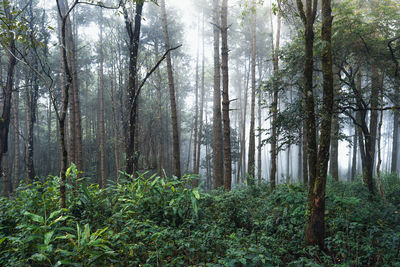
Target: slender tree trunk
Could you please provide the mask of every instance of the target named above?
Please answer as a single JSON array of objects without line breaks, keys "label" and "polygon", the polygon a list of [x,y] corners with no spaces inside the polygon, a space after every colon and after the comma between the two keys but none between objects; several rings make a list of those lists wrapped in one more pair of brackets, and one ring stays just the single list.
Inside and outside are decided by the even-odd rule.
[{"label": "slender tree trunk", "polygon": [[[178,122],[176,100],[174,82],[172,67],[171,58],[169,52],[166,57],[167,65],[168,79],[170,99],[171,109],[172,132],[173,134],[173,174],[179,178],[181,177],[180,160],[180,152],[179,135]],[[162,25],[165,44],[166,50],[170,49],[170,44],[167,26],[167,20],[165,6],[165,0],[160,0],[161,9]]]},{"label": "slender tree trunk", "polygon": [[271,158],[271,169],[270,178],[271,188],[275,188],[276,183],[277,161],[277,154],[278,156],[277,147],[277,129],[276,125],[278,110],[278,101],[279,85],[277,80],[279,72],[279,66],[278,51],[280,47],[280,34],[281,20],[280,5],[280,1],[278,1],[277,27],[275,49],[273,49],[273,59],[274,81],[274,87],[272,109],[273,114],[272,117],[272,127]]},{"label": "slender tree trunk", "polygon": [[219,26],[219,0],[213,0],[213,35],[214,57],[214,94],[213,117],[213,131],[214,135],[213,156],[213,177],[214,187],[217,188],[222,187],[224,183],[223,176],[223,140],[222,133],[221,110],[221,101],[220,70],[219,43],[220,37]]},{"label": "slender tree trunk", "polygon": [[[65,74],[65,80],[62,86],[62,102],[61,113],[58,118],[59,124],[60,137],[61,153],[62,153],[61,160],[60,188],[60,204],[61,208],[66,208],[66,174],[68,163],[68,154],[67,149],[65,131],[66,133],[66,119],[68,107],[69,97],[69,91],[72,84],[73,79],[70,67],[68,61],[67,53],[66,36],[66,27],[67,21],[69,17],[69,11],[64,11],[67,10],[66,6],[65,9],[60,5],[60,0],[57,0],[57,4],[61,21],[61,53],[63,65],[63,71]],[[73,5],[69,10],[73,9],[77,2],[76,0]]]},{"label": "slender tree trunk", "polygon": [[352,161],[351,177],[351,181],[354,181],[355,179],[357,168],[357,163],[358,149],[357,151],[358,143],[358,126],[355,126],[354,129],[353,144]]},{"label": "slender tree trunk", "polygon": [[103,16],[102,9],[98,9],[100,10],[99,19],[100,28],[99,43],[99,88],[98,92],[99,110],[99,123],[98,127],[99,133],[100,165],[101,185],[103,189],[106,187],[105,166],[105,146],[104,115],[104,81],[103,60],[104,62],[103,55]]},{"label": "slender tree trunk", "polygon": [[222,63],[221,67],[222,71],[222,85],[223,89],[222,98],[223,96],[222,105],[223,114],[224,150],[224,187],[227,191],[231,189],[232,175],[232,162],[231,157],[230,134],[230,128],[229,105],[229,87],[228,64],[228,52],[227,33],[228,29],[227,18],[227,12],[228,0],[222,0],[221,17],[221,35],[222,39],[221,46],[221,53]]},{"label": "slender tree trunk", "polygon": [[201,95],[200,112],[200,116],[199,120],[200,124],[198,133],[197,154],[197,161],[195,170],[195,174],[199,174],[200,167],[201,153],[200,154],[201,149],[201,145],[203,126],[203,120],[204,106],[205,86],[204,82],[205,70],[204,72],[205,63],[204,46],[205,48],[204,33],[204,20],[205,22],[204,16],[204,12],[203,10],[202,19],[202,60],[201,81]]},{"label": "slender tree trunk", "polygon": [[13,188],[14,190],[18,187],[20,178],[19,175],[19,163],[20,159],[19,155],[19,132],[18,132],[20,128],[19,125],[19,92],[15,90],[14,95],[15,93],[14,100],[13,108],[14,118],[14,167],[14,172],[13,170],[14,178],[14,184]]},{"label": "slender tree trunk", "polygon": [[[196,61],[196,65],[195,92],[195,105],[194,126],[194,132],[193,153],[193,173],[196,173],[197,161],[197,152],[198,144],[200,141],[198,138],[198,129],[199,109],[199,43],[197,40]],[[193,181],[195,188],[197,185],[198,180]],[[199,20],[198,23],[197,36],[199,36]]]},{"label": "slender tree trunk", "polygon": [[[391,171],[393,173],[397,173],[398,157],[398,147],[399,131],[399,127],[400,113],[398,110],[394,111],[393,122],[393,131],[392,148],[392,152]],[[396,103],[399,103],[400,97],[400,87],[397,83],[396,85],[395,92],[395,97]]]},{"label": "slender tree trunk", "polygon": [[[73,110],[74,114],[73,113],[75,124],[74,123],[75,143],[75,160],[76,166],[79,171],[83,171],[82,156],[82,130],[81,121],[80,102],[79,95],[78,74],[77,61],[76,57],[77,51],[77,43],[74,39],[74,35],[76,39],[78,35],[78,25],[76,21],[75,9],[74,11],[74,32],[72,35],[72,28],[71,31],[71,37],[70,35],[72,53],[71,56],[71,68],[73,80],[72,82],[73,102],[71,102],[74,106]],[[82,176],[78,172],[78,177]]]},{"label": "slender tree trunk", "polygon": [[249,140],[248,163],[248,185],[254,185],[255,181],[254,182],[255,170],[255,86],[256,88],[255,74],[256,60],[255,62],[256,48],[256,16],[255,1],[253,0],[252,3],[254,9],[251,16],[251,91],[251,98],[250,119]]}]

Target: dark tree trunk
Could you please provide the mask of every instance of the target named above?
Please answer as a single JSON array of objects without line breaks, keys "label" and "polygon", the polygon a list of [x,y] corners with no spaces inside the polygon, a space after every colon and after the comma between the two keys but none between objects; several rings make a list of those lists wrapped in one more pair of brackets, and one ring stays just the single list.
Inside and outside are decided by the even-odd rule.
[{"label": "dark tree trunk", "polygon": [[301,0],[297,0],[297,4],[300,15],[305,27],[305,62],[304,75],[305,105],[307,128],[308,149],[309,171],[310,175],[308,201],[308,206],[310,213],[306,227],[305,234],[305,240],[308,245],[318,245],[320,249],[324,249],[325,228],[325,194],[326,180],[329,158],[329,152],[331,136],[332,115],[334,98],[333,85],[332,57],[331,34],[332,19],[331,12],[331,0],[322,0],[322,29],[321,31],[322,41],[326,43],[321,54],[322,62],[323,84],[323,101],[321,113],[321,132],[319,140],[319,150],[317,144],[317,133],[315,113],[315,108],[313,92],[313,41],[314,39],[313,26],[315,19],[318,5],[318,1],[307,0],[305,11]]},{"label": "dark tree trunk", "polygon": [[223,142],[222,133],[221,110],[221,101],[220,70],[219,43],[220,33],[218,28],[219,22],[219,11],[219,0],[213,0],[213,31],[214,59],[214,95],[213,118],[213,131],[214,135],[213,158],[214,162],[213,167],[213,177],[215,189],[216,188],[222,187],[224,183],[223,176]]},{"label": "dark tree trunk", "polygon": [[[166,57],[167,64],[168,80],[170,100],[171,110],[172,131],[173,135],[173,172],[175,176],[179,178],[181,177],[180,160],[180,154],[179,133],[178,124],[177,109],[175,91],[173,73],[172,68],[171,57],[169,52]],[[166,50],[170,49],[170,44],[167,26],[167,20],[165,8],[165,0],[160,0],[162,21],[162,25],[165,44]]]},{"label": "dark tree trunk", "polygon": [[[2,115],[0,119],[0,159],[1,175],[5,174],[5,170],[3,162],[3,157],[7,156],[8,148],[8,136],[10,120],[11,110],[11,105],[12,91],[14,84],[14,73],[16,64],[16,60],[14,56],[16,48],[15,47],[14,35],[9,32],[9,48],[8,59],[7,74],[7,78],[5,86],[3,90],[2,109]],[[4,181],[3,194],[6,198],[9,196],[11,189],[11,180],[6,178],[8,177],[7,175],[3,177]],[[8,20],[12,20],[12,15],[10,13],[9,6],[4,3],[5,14]]]},{"label": "dark tree trunk", "polygon": [[128,94],[129,100],[127,104],[128,119],[127,120],[126,153],[126,173],[134,176],[138,168],[138,163],[137,156],[135,153],[135,135],[137,124],[137,118],[136,114],[138,106],[136,99],[137,89],[137,60],[139,47],[141,20],[142,11],[144,2],[143,1],[139,1],[136,6],[136,10],[134,28],[128,16],[128,13],[124,5],[123,8],[126,29],[129,37],[129,65],[128,88]]},{"label": "dark tree trunk", "polygon": [[354,128],[353,145],[352,159],[351,174],[351,181],[354,181],[355,179],[357,168],[357,163],[358,149],[357,151],[358,143],[358,126],[355,126]]},{"label": "dark tree trunk", "polygon": [[227,191],[231,189],[232,175],[232,162],[231,157],[230,134],[230,128],[229,105],[229,87],[228,64],[228,53],[227,32],[228,28],[227,19],[227,10],[228,0],[222,0],[221,17],[221,35],[222,39],[221,48],[221,53],[222,63],[221,67],[222,71],[222,85],[223,89],[222,96],[223,97],[222,104],[223,113],[224,149],[224,187]]}]

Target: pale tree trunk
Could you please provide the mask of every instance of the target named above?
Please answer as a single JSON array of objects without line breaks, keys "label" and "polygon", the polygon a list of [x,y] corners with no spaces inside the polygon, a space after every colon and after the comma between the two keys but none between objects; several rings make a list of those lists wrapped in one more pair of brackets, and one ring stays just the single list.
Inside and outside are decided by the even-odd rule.
[{"label": "pale tree trunk", "polygon": [[19,123],[19,92],[15,90],[14,95],[15,93],[14,99],[13,110],[14,120],[13,125],[14,123],[14,155],[13,168],[14,184],[13,188],[14,190],[18,187],[20,178],[19,175],[19,163],[20,159],[19,150],[19,139],[19,128],[20,130]]},{"label": "pale tree trunk", "polygon": [[[178,122],[176,100],[173,73],[172,68],[171,57],[169,52],[166,57],[167,64],[168,80],[170,98],[171,112],[172,129],[173,137],[173,172],[175,176],[179,178],[181,177],[180,160],[180,152],[179,135]],[[166,50],[170,49],[170,44],[167,26],[167,20],[165,6],[165,0],[160,0],[161,9],[162,25],[165,44]]]},{"label": "pale tree trunk", "polygon": [[99,111],[99,123],[98,127],[99,135],[99,139],[100,161],[100,167],[101,185],[103,189],[106,187],[105,164],[105,150],[104,152],[105,147],[104,142],[105,144],[104,117],[104,75],[103,66],[104,62],[103,55],[103,16],[102,9],[98,9],[100,10],[99,19],[100,28],[99,39],[99,87],[98,91]]},{"label": "pale tree trunk", "polygon": [[[244,84],[244,97],[243,101],[240,102],[245,104],[241,105],[240,109],[244,111],[241,113],[241,129],[242,127],[241,140],[240,148],[241,150],[240,155],[240,159],[242,167],[242,181],[244,181],[246,172],[246,126],[248,94],[250,75],[251,57],[249,57],[248,61],[248,67],[244,63],[245,68],[244,72],[246,76],[245,75]],[[241,92],[238,93],[241,94]]]},{"label": "pale tree trunk", "polygon": [[[397,169],[398,161],[398,146],[399,132],[399,128],[400,112],[397,110],[394,111],[393,122],[393,130],[392,149],[391,173],[396,173],[398,168]],[[400,88],[399,84],[396,84],[395,91],[395,102],[399,104],[400,96]]]},{"label": "pale tree trunk", "polygon": [[115,172],[117,184],[119,181],[120,158],[119,152],[119,148],[120,144],[119,137],[118,115],[118,108],[116,99],[115,88],[116,87],[115,80],[116,76],[115,71],[115,61],[113,61],[112,71],[112,75],[113,79],[111,81],[111,91],[112,113],[113,118],[112,116],[114,122],[113,125],[114,152]]},{"label": "pale tree trunk", "polygon": [[[261,90],[259,90],[258,103],[258,125],[259,129],[258,140],[257,150],[258,154],[257,159],[257,172],[258,182],[259,186],[261,184],[262,176],[262,140],[261,135],[262,137],[262,130],[261,132],[262,126],[262,122],[261,103],[262,96],[261,94]],[[261,80],[261,76],[260,74],[260,78]]]},{"label": "pale tree trunk", "polygon": [[228,52],[227,33],[228,29],[227,18],[227,10],[228,0],[222,0],[221,15],[221,35],[222,39],[221,46],[221,53],[222,63],[221,67],[222,71],[222,85],[223,89],[222,98],[223,96],[222,105],[223,113],[224,151],[224,187],[227,191],[231,189],[232,175],[232,162],[231,157],[230,134],[230,127],[229,106],[230,102],[229,97],[229,87],[228,64]]},{"label": "pale tree trunk", "polygon": [[255,60],[256,48],[256,16],[255,1],[253,0],[252,3],[254,10],[252,10],[251,19],[251,96],[250,119],[249,140],[248,163],[248,185],[254,185],[255,173],[255,89],[256,85],[255,76],[255,70],[256,64]]},{"label": "pale tree trunk", "polygon": [[[195,105],[194,126],[194,132],[193,153],[193,173],[196,173],[197,159],[197,151],[198,143],[200,143],[200,141],[198,138],[198,129],[199,109],[199,42],[197,41],[196,59],[196,63],[195,92]],[[197,32],[197,36],[199,36],[199,21],[198,19]],[[194,180],[193,183],[196,188],[197,184],[198,180]]]},{"label": "pale tree trunk", "polygon": [[213,156],[213,175],[214,187],[217,188],[222,187],[224,183],[223,176],[223,144],[221,114],[221,109],[220,68],[219,45],[219,18],[218,14],[219,6],[219,0],[213,0],[213,35],[214,57],[214,94],[213,117],[213,131],[214,135]]},{"label": "pale tree trunk", "polygon": [[204,33],[204,20],[205,22],[204,16],[204,12],[203,10],[202,19],[202,60],[201,81],[201,94],[200,111],[200,115],[199,122],[200,122],[198,134],[197,153],[197,159],[195,171],[195,174],[199,174],[200,167],[201,151],[201,144],[203,125],[203,120],[204,106],[205,86],[204,82],[205,70],[204,72],[205,63],[204,46],[205,48]]},{"label": "pale tree trunk", "polygon": [[[81,119],[80,104],[79,93],[78,76],[78,72],[76,56],[77,52],[77,42],[72,38],[77,38],[78,34],[78,25],[76,22],[76,16],[74,13],[74,34],[72,34],[70,38],[71,42],[71,47],[72,51],[71,58],[71,68],[73,80],[72,82],[73,102],[74,107],[73,109],[74,115],[73,113],[75,124],[74,123],[75,130],[74,128],[75,138],[75,160],[76,166],[79,171],[83,171],[82,156],[82,132]],[[78,178],[82,174],[78,173]]]}]

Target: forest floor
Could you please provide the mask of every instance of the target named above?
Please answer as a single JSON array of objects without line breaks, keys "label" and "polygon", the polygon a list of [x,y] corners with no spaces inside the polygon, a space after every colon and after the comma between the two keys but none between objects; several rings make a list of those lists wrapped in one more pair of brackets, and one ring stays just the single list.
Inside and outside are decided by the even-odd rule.
[{"label": "forest floor", "polygon": [[11,199],[1,198],[0,203],[0,266],[7,266],[303,266],[400,266],[400,182],[398,177],[391,175],[384,176],[383,182],[386,195],[386,202],[379,197],[370,200],[366,189],[361,182],[346,183],[328,180],[326,202],[326,250],[322,252],[315,247],[306,247],[304,241],[304,232],[307,215],[307,189],[300,185],[280,185],[272,193],[267,184],[259,186],[238,188],[230,192],[220,190],[204,193],[196,189],[190,189],[190,176],[181,180],[140,177],[134,181],[125,181],[101,191],[97,185],[87,185],[84,181],[76,182],[72,173],[68,190],[68,209],[59,209],[58,177],[53,177],[43,183],[37,182],[33,185],[22,185]]}]

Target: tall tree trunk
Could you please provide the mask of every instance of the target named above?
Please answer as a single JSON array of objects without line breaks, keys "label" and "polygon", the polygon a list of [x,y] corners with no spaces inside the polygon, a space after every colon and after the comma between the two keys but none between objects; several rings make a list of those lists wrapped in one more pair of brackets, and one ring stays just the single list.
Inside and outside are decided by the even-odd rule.
[{"label": "tall tree trunk", "polygon": [[205,22],[204,15],[204,11],[203,9],[202,20],[202,60],[201,81],[201,94],[200,111],[200,115],[199,122],[200,122],[198,134],[197,153],[197,162],[195,170],[195,174],[199,174],[200,167],[201,153],[200,154],[201,148],[202,133],[203,127],[203,122],[204,104],[205,88],[204,79],[205,73],[204,69],[205,65],[205,58],[204,51],[205,53],[204,46],[205,48],[204,33],[204,20]]},{"label": "tall tree trunk", "polygon": [[[173,174],[179,178],[181,177],[180,160],[180,152],[179,135],[178,122],[176,100],[174,82],[172,67],[171,58],[169,52],[166,57],[167,65],[168,81],[170,98],[171,112],[172,129],[173,137]],[[165,44],[166,50],[170,49],[170,44],[167,26],[167,20],[165,6],[165,0],[160,0],[161,9],[162,25]]]},{"label": "tall tree trunk", "polygon": [[[60,187],[60,204],[61,208],[66,208],[66,174],[68,163],[68,155],[66,143],[66,138],[65,134],[66,130],[66,119],[68,107],[69,97],[69,91],[72,84],[73,79],[70,66],[69,66],[67,54],[66,35],[66,26],[70,11],[75,7],[78,2],[79,1],[75,0],[71,8],[67,9],[67,7],[60,4],[62,1],[57,0],[58,11],[61,21],[61,54],[63,66],[63,73],[65,73],[65,80],[62,86],[62,103],[61,112],[58,116],[60,138],[61,152],[62,153],[61,160]],[[53,102],[54,108],[56,109],[56,104],[57,103]]]},{"label": "tall tree trunk", "polygon": [[[199,141],[198,136],[199,104],[199,42],[197,41],[196,59],[196,63],[195,92],[195,105],[194,126],[194,132],[193,153],[193,173],[196,173],[197,161],[197,153],[198,143],[200,143],[200,139]],[[197,32],[198,39],[199,37],[199,21],[198,19]],[[198,183],[198,181],[196,178],[193,182],[195,187],[196,187]]]},{"label": "tall tree trunk", "polygon": [[[397,168],[398,163],[398,147],[399,131],[399,127],[400,113],[398,110],[394,111],[393,122],[393,130],[392,149],[392,153],[391,172],[396,174],[398,167]],[[400,97],[400,88],[399,84],[396,84],[395,91],[395,97],[396,103],[399,103]]]},{"label": "tall tree trunk", "polygon": [[100,165],[101,185],[103,189],[106,187],[105,164],[105,146],[104,115],[104,75],[103,66],[104,62],[103,55],[103,16],[102,9],[98,9],[100,10],[99,19],[100,28],[99,37],[99,88],[98,92],[99,110],[99,123],[98,127],[99,133],[99,138],[100,160]]},{"label": "tall tree trunk", "polygon": [[354,181],[355,179],[357,169],[357,165],[358,149],[357,151],[358,143],[358,134],[358,126],[355,126],[354,128],[353,145],[352,159],[351,174],[351,181]]},{"label": "tall tree trunk", "polygon": [[256,4],[254,0],[252,2],[253,9],[251,16],[251,98],[250,119],[249,140],[248,163],[248,185],[254,185],[255,173],[255,86],[256,88],[255,74],[256,60],[255,62],[256,48],[256,11],[255,6]]},{"label": "tall tree trunk", "polygon": [[222,71],[222,85],[223,89],[222,96],[223,97],[222,104],[223,115],[224,147],[224,188],[227,190],[231,190],[232,174],[231,145],[230,144],[230,128],[229,105],[230,102],[229,97],[229,87],[228,64],[228,53],[227,32],[228,28],[227,19],[227,12],[228,0],[222,0],[221,15],[221,35],[222,39],[221,46],[221,55],[222,63],[221,67]]},{"label": "tall tree trunk", "polygon": [[[10,120],[11,110],[11,104],[12,92],[14,84],[14,73],[16,64],[16,60],[14,56],[15,50],[15,46],[14,35],[8,32],[9,40],[8,65],[7,70],[7,78],[5,86],[3,89],[2,110],[2,114],[0,118],[0,160],[1,174],[4,175],[5,170],[3,162],[3,157],[7,157],[8,147],[8,136]],[[3,176],[4,182],[3,190],[3,194],[6,198],[9,196],[11,188],[11,183],[10,179],[7,179],[7,176]],[[5,2],[3,3],[6,17],[10,20],[12,19],[12,15],[10,13],[9,6]]]},{"label": "tall tree trunk", "polygon": [[220,71],[219,42],[219,14],[219,0],[213,0],[213,35],[214,57],[214,94],[213,117],[213,131],[214,135],[213,156],[213,177],[215,189],[216,188],[222,187],[224,183],[223,176],[223,144],[221,114],[221,106]]},{"label": "tall tree trunk", "polygon": [[277,27],[275,48],[273,48],[273,65],[274,77],[273,94],[272,113],[273,111],[272,120],[272,131],[271,135],[272,139],[271,144],[271,169],[270,178],[271,188],[275,188],[276,184],[277,160],[277,154],[278,156],[277,147],[277,129],[276,125],[278,110],[278,101],[279,85],[277,80],[279,71],[279,64],[278,51],[280,47],[280,36],[281,20],[280,5],[280,1],[278,1]]},{"label": "tall tree trunk", "polygon": [[137,160],[137,156],[135,153],[135,134],[137,126],[137,114],[138,104],[136,100],[137,88],[137,61],[139,46],[142,10],[144,2],[140,0],[136,5],[134,24],[134,28],[129,18],[127,9],[123,5],[124,16],[126,28],[129,38],[129,65],[128,88],[128,92],[129,100],[127,104],[128,120],[127,119],[126,154],[126,173],[135,176],[138,167]]},{"label": "tall tree trunk", "polygon": [[14,164],[13,168],[14,182],[13,190],[14,190],[18,187],[20,178],[19,175],[19,163],[20,159],[19,148],[19,128],[20,130],[19,123],[19,92],[15,90],[14,95],[15,93],[14,100],[13,108],[14,122],[14,160],[13,164]]},{"label": "tall tree trunk", "polygon": [[[339,119],[338,104],[336,99],[335,99],[334,100],[334,111],[332,119],[332,126],[331,147],[330,168],[330,172],[333,178],[337,181],[339,181],[338,156],[338,153],[339,149],[338,145],[340,125],[339,127]],[[335,75],[334,82],[334,94],[335,94],[334,98],[338,95],[339,91],[339,82],[337,77]],[[335,70],[334,73],[336,74],[338,71]]]},{"label": "tall tree trunk", "polygon": [[305,234],[306,243],[309,245],[317,245],[322,249],[324,248],[325,228],[325,192],[331,134],[332,116],[334,96],[333,89],[332,54],[331,37],[331,31],[332,21],[330,0],[322,0],[322,27],[321,31],[322,41],[326,43],[321,54],[322,60],[323,86],[323,98],[321,122],[321,132],[319,140],[320,144],[318,150],[317,141],[314,97],[313,94],[313,43],[314,37],[313,28],[318,4],[318,0],[306,0],[306,10],[304,11],[302,0],[297,0],[297,4],[300,15],[305,27],[305,47],[306,53],[304,73],[306,102],[306,112],[309,164],[310,179],[308,199],[308,206],[310,213],[306,227]]}]

